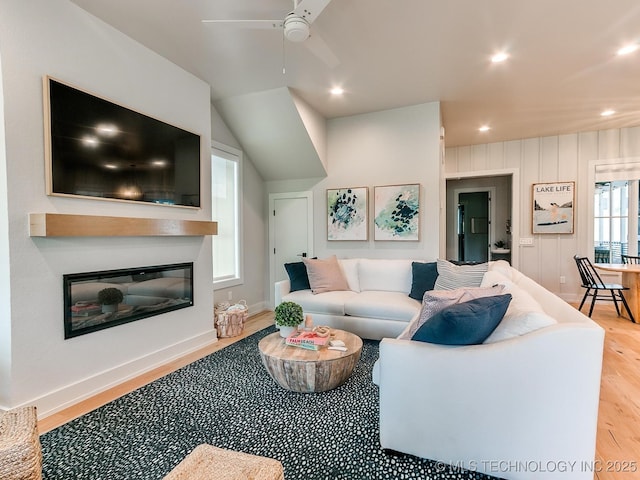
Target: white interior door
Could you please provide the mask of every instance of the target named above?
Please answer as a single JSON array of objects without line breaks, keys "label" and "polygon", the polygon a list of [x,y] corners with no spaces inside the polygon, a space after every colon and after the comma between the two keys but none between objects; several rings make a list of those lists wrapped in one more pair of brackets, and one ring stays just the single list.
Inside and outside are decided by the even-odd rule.
[{"label": "white interior door", "polygon": [[[269,224],[270,252],[270,271],[271,285],[280,280],[288,278],[283,264],[299,261],[305,256],[313,256],[313,220],[312,197],[311,192],[296,192],[284,194],[270,194],[270,220]],[[270,295],[273,305],[273,287]]]}]

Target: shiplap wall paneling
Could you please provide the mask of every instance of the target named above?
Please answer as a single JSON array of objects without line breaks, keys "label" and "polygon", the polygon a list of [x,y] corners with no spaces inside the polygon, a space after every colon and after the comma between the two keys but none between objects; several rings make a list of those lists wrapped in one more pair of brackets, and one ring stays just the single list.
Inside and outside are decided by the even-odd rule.
[{"label": "shiplap wall paneling", "polygon": [[[579,216],[584,209],[580,205],[585,206],[585,202],[579,202],[579,196],[586,191],[585,185],[576,180],[574,200],[574,234],[560,236],[558,248],[559,256],[559,276],[565,277],[565,283],[558,286],[558,292],[565,297],[577,294],[576,287],[580,282],[575,262],[572,257],[577,253],[579,233],[586,224],[581,222]],[[578,137],[575,133],[570,135],[563,135],[559,137],[558,152],[558,177],[560,181],[570,181],[578,178],[579,167],[578,154]]]},{"label": "shiplap wall paneling", "polygon": [[504,156],[505,168],[509,168],[520,169],[521,165],[522,141],[519,140],[515,141],[509,141],[502,144],[504,147]]},{"label": "shiplap wall paneling", "polygon": [[607,159],[618,158],[621,156],[620,147],[620,130],[604,130],[598,132],[598,154],[596,158],[601,159]]},{"label": "shiplap wall paneling", "polygon": [[473,161],[472,163],[474,171],[489,170],[487,158],[487,145],[485,144],[471,146],[472,150],[471,154]]},{"label": "shiplap wall paneling", "polygon": [[599,153],[599,136],[598,132],[586,132],[578,134],[578,162],[577,183],[578,187],[577,192],[578,199],[577,219],[579,228],[576,249],[578,254],[583,255],[589,255],[592,250],[590,238],[585,229],[591,227],[593,220],[593,202],[590,197],[592,189],[589,185],[590,177],[590,162],[597,160]]},{"label": "shiplap wall paneling", "polygon": [[472,158],[471,153],[471,147],[462,147],[458,150],[457,159],[457,164],[458,172],[463,172],[474,171]]},{"label": "shiplap wall paneling", "polygon": [[458,149],[456,148],[445,148],[444,153],[444,162],[443,171],[445,175],[457,172],[458,170],[457,166],[458,162],[457,163]]},{"label": "shiplap wall paneling", "polygon": [[487,146],[487,168],[490,170],[498,170],[506,168],[504,156],[505,152],[504,143],[493,143],[488,145]]},{"label": "shiplap wall paneling", "polygon": [[532,246],[522,246],[520,252],[520,269],[526,274],[529,272],[535,272],[538,280],[540,278],[539,274],[541,262],[539,258],[540,236],[534,236],[532,232],[532,184],[538,180],[540,165],[540,146],[539,139],[527,139],[522,141],[521,158],[521,196],[522,200],[521,205],[521,219],[519,227],[522,236],[534,239]]},{"label": "shiplap wall paneling", "polygon": [[[546,288],[552,291],[558,291],[560,274],[559,261],[551,261],[558,251],[558,247],[561,236],[566,236],[566,234],[561,235],[557,234],[542,234],[535,237],[539,274],[538,281]],[[538,139],[539,150],[538,155],[539,159],[538,164],[538,180],[530,183],[551,183],[566,179],[558,178],[558,137],[552,136]]]},{"label": "shiplap wall paneling", "polygon": [[632,127],[621,131],[621,157],[636,157],[640,156],[640,127]]},{"label": "shiplap wall paneling", "polygon": [[[613,129],[494,143],[481,146],[450,147],[446,151],[445,171],[449,174],[473,172],[480,176],[483,170],[493,170],[503,168],[513,168],[520,172],[520,222],[512,227],[522,237],[534,237],[534,247],[513,245],[513,249],[519,249],[520,257],[519,268],[524,273],[566,299],[579,299],[581,292],[578,275],[573,258],[575,254],[590,255],[593,249],[590,232],[593,228],[592,205],[589,171],[591,161],[640,156],[640,125],[622,129]],[[531,228],[531,184],[551,181],[576,181],[575,225],[573,235],[533,235]],[[566,278],[566,284],[559,284],[560,275]]]}]

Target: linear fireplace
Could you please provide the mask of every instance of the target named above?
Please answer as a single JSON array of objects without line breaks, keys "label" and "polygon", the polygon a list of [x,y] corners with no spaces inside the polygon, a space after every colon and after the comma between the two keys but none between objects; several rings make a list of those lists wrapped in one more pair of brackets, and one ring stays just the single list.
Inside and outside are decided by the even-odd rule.
[{"label": "linear fireplace", "polygon": [[64,300],[64,327],[66,339],[174,310],[193,306],[193,263],[176,264],[84,273],[67,274],[63,276]]}]

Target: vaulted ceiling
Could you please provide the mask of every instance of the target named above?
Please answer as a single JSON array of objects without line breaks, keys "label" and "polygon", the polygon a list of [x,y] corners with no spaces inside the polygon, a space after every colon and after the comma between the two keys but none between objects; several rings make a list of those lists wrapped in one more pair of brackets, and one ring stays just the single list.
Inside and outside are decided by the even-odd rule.
[{"label": "vaulted ceiling", "polygon": [[[282,19],[293,7],[291,0],[71,0],[83,8],[210,84],[213,104],[249,94],[287,87],[326,119],[440,100],[447,147],[640,124],[640,50],[625,56],[615,55],[620,46],[640,42],[640,3],[636,0],[545,0],[525,1],[499,0],[333,0],[311,26],[312,37],[301,44],[284,41],[281,31],[237,28],[222,24],[202,24],[202,19]],[[314,54],[312,49],[320,36],[340,63],[331,66]],[[494,65],[489,58],[500,50],[511,55],[507,61]],[[331,97],[329,88],[340,85],[346,92],[340,97]],[[605,108],[617,111],[607,118],[599,115]],[[477,132],[484,123],[492,126],[488,132]]]}]

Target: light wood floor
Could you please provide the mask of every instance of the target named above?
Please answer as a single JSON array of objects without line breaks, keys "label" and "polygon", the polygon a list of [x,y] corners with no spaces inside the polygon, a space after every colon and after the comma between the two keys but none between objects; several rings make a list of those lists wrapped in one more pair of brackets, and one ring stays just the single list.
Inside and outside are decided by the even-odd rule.
[{"label": "light wood floor", "polygon": [[[640,478],[640,324],[633,324],[628,320],[617,316],[612,305],[598,304],[592,318],[606,330],[601,390],[595,466],[602,471],[595,473],[594,478],[598,480],[628,480]],[[266,327],[273,324],[273,312],[268,311],[249,317],[242,336],[226,339],[221,339],[216,343],[147,373],[39,421],[39,431],[44,433],[99,407],[115,399],[211,353],[221,349]],[[636,472],[620,471],[634,464]]]}]

